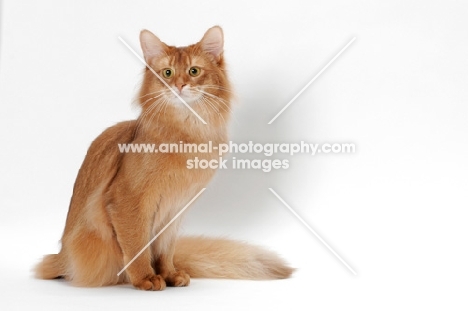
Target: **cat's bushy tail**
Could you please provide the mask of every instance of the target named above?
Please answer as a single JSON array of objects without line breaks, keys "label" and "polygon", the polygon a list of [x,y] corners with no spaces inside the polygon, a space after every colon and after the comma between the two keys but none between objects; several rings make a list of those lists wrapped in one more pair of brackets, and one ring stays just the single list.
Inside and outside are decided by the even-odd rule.
[{"label": "cat's bushy tail", "polygon": [[37,278],[46,279],[52,279],[57,278],[63,275],[63,270],[61,262],[58,254],[50,254],[44,256],[43,260],[39,263],[37,265],[34,270],[35,270],[35,274]]},{"label": "cat's bushy tail", "polygon": [[178,269],[183,270],[189,274],[192,278],[216,278],[239,279],[250,279],[254,280],[269,279],[280,279],[289,277],[295,269],[290,267],[278,256],[272,252],[256,246],[241,242],[223,239],[217,239],[201,237],[181,237],[176,244],[176,249],[174,257],[174,266]]}]

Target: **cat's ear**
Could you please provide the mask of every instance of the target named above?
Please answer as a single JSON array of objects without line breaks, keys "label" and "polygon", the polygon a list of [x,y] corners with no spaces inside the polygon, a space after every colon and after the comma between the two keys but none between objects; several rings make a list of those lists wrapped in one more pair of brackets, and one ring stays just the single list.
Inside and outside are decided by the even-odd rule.
[{"label": "cat's ear", "polygon": [[144,56],[146,62],[148,63],[153,58],[161,55],[165,53],[165,49],[167,48],[167,45],[163,43],[160,39],[148,30],[142,30],[140,34],[140,42],[141,46]]},{"label": "cat's ear", "polygon": [[214,57],[217,62],[220,58],[223,52],[223,47],[224,41],[222,28],[218,26],[214,26],[206,31],[200,43],[203,50]]}]

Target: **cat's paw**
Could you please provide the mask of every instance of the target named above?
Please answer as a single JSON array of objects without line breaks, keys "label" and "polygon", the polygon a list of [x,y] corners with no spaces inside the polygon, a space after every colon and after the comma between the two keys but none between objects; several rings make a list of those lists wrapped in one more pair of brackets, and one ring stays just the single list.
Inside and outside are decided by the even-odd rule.
[{"label": "cat's paw", "polygon": [[179,287],[188,286],[190,283],[190,276],[185,271],[181,270],[177,271],[175,271],[175,272],[168,275],[165,279],[166,282],[168,286]]},{"label": "cat's paw", "polygon": [[137,289],[151,291],[157,291],[164,290],[166,287],[166,283],[164,279],[159,275],[151,275],[142,279],[137,282],[133,282],[133,284]]}]

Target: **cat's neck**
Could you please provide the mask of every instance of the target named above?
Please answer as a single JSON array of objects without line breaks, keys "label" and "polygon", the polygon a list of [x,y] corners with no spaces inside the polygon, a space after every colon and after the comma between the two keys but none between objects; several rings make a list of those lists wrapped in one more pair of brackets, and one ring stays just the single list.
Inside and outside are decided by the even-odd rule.
[{"label": "cat's neck", "polygon": [[206,123],[205,125],[200,119],[187,109],[185,113],[174,114],[174,111],[161,112],[161,115],[154,117],[151,121],[145,120],[146,118],[143,112],[137,120],[137,126],[135,134],[135,139],[145,141],[164,141],[168,143],[182,141],[196,143],[203,143],[207,141],[222,143],[226,142],[227,138],[227,123],[228,115],[215,114],[200,114],[200,116]]}]

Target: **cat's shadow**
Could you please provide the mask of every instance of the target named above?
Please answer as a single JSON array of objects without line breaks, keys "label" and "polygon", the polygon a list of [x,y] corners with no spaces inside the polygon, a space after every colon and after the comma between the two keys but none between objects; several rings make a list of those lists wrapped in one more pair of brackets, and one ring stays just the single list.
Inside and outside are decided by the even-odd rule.
[{"label": "cat's shadow", "polygon": [[[249,237],[263,227],[270,227],[272,222],[277,222],[271,211],[278,208],[272,205],[272,194],[268,189],[276,184],[279,174],[274,170],[267,172],[257,169],[232,169],[233,157],[237,159],[276,159],[275,155],[268,157],[263,154],[244,154],[238,153],[228,155],[228,169],[218,170],[217,174],[213,181],[208,185],[205,193],[191,208],[187,213],[182,229],[182,234],[196,234],[224,236]],[[281,143],[281,137],[287,137],[287,128],[269,125],[268,123],[278,111],[272,107],[283,104],[278,102],[280,89],[266,83],[263,87],[258,85],[246,89],[238,98],[239,104],[234,106],[234,114],[230,130],[230,140],[236,143],[247,143],[251,141],[255,143]]]}]

